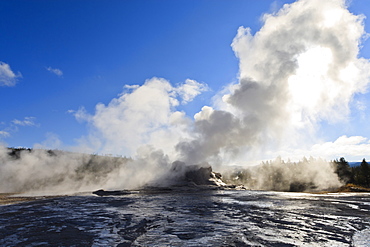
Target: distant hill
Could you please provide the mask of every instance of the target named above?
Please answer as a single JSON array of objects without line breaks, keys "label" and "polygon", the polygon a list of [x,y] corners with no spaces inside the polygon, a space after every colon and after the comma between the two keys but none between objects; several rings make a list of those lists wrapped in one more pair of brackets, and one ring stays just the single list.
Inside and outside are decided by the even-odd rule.
[{"label": "distant hill", "polygon": [[362,165],[361,164],[361,162],[348,162],[350,166],[350,167],[354,167]]}]

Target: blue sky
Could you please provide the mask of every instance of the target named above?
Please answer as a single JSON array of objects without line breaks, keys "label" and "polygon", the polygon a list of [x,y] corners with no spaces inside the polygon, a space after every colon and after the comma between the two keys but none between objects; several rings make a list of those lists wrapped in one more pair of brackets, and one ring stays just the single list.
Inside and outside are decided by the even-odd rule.
[{"label": "blue sky", "polygon": [[[270,13],[293,1],[217,0],[180,0],[172,1],[162,0],[90,1],[38,0],[32,1],[2,0],[0,4],[0,62],[8,65],[15,76],[12,86],[0,86],[0,98],[2,107],[0,109],[0,140],[5,146],[16,146],[33,147],[35,143],[42,143],[52,136],[57,136],[61,143],[60,148],[77,145],[76,140],[89,134],[91,126],[85,122],[77,121],[73,114],[83,106],[89,114],[93,114],[98,103],[107,104],[122,93],[125,85],[141,85],[148,79],[155,77],[165,78],[174,86],[189,78],[208,85],[209,90],[199,95],[190,103],[178,106],[177,110],[184,111],[191,118],[205,105],[212,105],[212,97],[229,84],[238,82],[239,61],[230,46],[240,26],[250,27],[254,35],[263,25],[261,18],[264,13]],[[342,135],[370,138],[369,94],[355,94],[348,121],[333,124],[321,120],[317,132],[323,142],[333,142]],[[352,13],[370,16],[370,5],[364,0],[352,0],[349,9]],[[363,45],[359,55],[367,59],[370,58],[370,45],[368,40]],[[366,33],[370,33],[370,20],[364,19]],[[370,150],[364,157],[369,157]],[[352,107],[356,103],[359,107]]]}]

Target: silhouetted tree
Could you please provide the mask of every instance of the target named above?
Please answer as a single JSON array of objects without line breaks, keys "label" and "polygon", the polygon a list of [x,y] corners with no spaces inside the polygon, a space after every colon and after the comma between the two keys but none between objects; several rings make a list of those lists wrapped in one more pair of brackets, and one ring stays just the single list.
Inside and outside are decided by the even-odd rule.
[{"label": "silhouetted tree", "polygon": [[353,182],[353,176],[352,171],[350,167],[348,162],[346,161],[344,157],[342,157],[338,160],[340,161],[336,160],[333,162],[336,166],[336,172],[341,182],[345,183],[349,182]]},{"label": "silhouetted tree", "polygon": [[360,168],[360,173],[361,185],[368,187],[370,187],[370,167],[368,163],[366,162],[365,157],[361,163]]},{"label": "silhouetted tree", "polygon": [[368,163],[367,163],[365,159],[363,159],[360,165],[352,168],[354,179],[354,183],[361,186],[366,187],[370,187],[370,167]]}]

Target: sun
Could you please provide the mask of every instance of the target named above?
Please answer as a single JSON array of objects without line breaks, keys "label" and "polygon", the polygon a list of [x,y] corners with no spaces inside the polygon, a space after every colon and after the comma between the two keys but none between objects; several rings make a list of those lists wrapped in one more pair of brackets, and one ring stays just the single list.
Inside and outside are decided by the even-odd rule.
[{"label": "sun", "polygon": [[288,80],[289,89],[293,107],[302,110],[311,110],[316,107],[319,102],[321,93],[326,89],[327,81],[330,80],[328,73],[329,66],[332,62],[332,52],[329,48],[318,46],[309,49],[297,57],[297,63],[298,67],[295,74],[291,75]]}]

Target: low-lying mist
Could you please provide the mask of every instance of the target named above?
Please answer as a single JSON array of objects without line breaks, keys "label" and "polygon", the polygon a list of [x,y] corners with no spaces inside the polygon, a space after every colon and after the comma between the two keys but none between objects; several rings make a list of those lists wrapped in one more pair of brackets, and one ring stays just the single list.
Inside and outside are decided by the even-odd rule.
[{"label": "low-lying mist", "polygon": [[286,191],[308,191],[338,188],[341,184],[332,164],[320,159],[305,159],[299,162],[285,162],[279,159],[269,162],[264,162],[257,166],[236,169],[223,167],[223,174],[214,173],[208,164],[189,166],[182,162],[178,161],[171,164],[163,158],[162,153],[136,160],[130,158],[93,155],[51,150],[12,149],[2,148],[0,154],[0,159],[2,166],[0,166],[0,193],[56,194],[66,194],[91,191],[102,189],[108,190],[139,189],[149,186],[163,187],[178,186],[187,186],[191,181],[191,185],[205,185],[224,186],[238,185],[248,189]]},{"label": "low-lying mist", "polygon": [[278,158],[273,161],[268,161],[258,165],[244,168],[236,168],[225,170],[223,174],[227,182],[235,184],[241,184],[248,189],[257,190],[289,191],[291,192],[314,191],[320,191],[336,189],[342,185],[336,173],[336,167],[330,162],[325,161],[321,159],[315,159],[311,157],[309,160],[305,158],[301,161],[295,162],[286,162],[279,158]]},{"label": "low-lying mist", "polygon": [[94,155],[68,152],[56,150],[30,149],[20,150],[14,149],[0,148],[0,193],[14,193],[57,194],[62,194],[87,191],[91,191],[99,189],[136,189],[140,188],[156,178],[166,171],[168,165],[161,162],[162,155],[158,154],[152,153],[151,157],[141,158],[134,160],[124,157],[117,157]]}]

